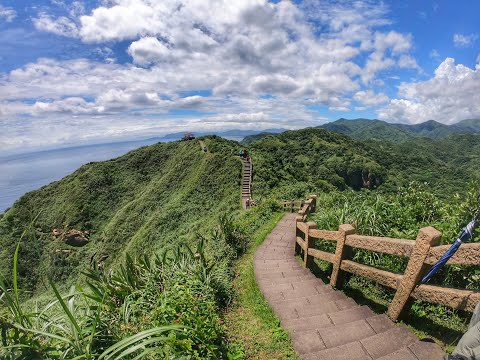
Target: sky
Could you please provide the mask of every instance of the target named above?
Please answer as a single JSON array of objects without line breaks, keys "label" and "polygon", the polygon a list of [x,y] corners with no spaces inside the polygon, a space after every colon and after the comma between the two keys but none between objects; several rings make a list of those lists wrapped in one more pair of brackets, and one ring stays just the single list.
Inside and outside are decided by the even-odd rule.
[{"label": "sky", "polygon": [[0,148],[3,153],[146,137],[181,131],[206,131],[235,129],[296,128],[319,125],[340,118],[377,118],[387,121],[416,124],[431,119],[447,124],[480,116],[480,0],[408,0],[402,1],[334,0],[280,1],[246,0],[94,0],[76,1],[51,0],[0,0]]}]

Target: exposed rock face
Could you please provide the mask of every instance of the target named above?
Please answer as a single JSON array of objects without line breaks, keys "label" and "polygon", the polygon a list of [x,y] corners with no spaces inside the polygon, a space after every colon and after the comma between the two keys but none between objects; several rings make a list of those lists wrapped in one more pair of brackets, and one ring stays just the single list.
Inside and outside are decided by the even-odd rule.
[{"label": "exposed rock face", "polygon": [[81,247],[86,245],[87,244],[89,240],[85,235],[83,232],[76,230],[69,230],[64,234],[63,239],[64,240],[66,244],[77,247]]},{"label": "exposed rock face", "polygon": [[60,229],[55,229],[51,232],[56,238],[61,237],[61,241],[62,240],[68,245],[77,247],[81,247],[86,245],[89,241],[88,237],[86,236],[90,233],[87,231],[83,232],[78,230],[74,230],[74,229],[66,231],[66,232]]},{"label": "exposed rock face", "polygon": [[366,169],[361,170],[353,171],[343,175],[346,184],[350,186],[356,190],[360,190],[362,188],[372,189],[380,185],[382,182],[382,178],[376,175],[372,172]]}]

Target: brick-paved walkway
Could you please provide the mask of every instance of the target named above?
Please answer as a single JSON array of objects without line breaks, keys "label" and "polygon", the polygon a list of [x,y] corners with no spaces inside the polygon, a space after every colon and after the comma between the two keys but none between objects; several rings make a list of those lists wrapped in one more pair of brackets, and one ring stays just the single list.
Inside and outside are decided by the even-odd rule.
[{"label": "brick-paved walkway", "polygon": [[281,321],[283,327],[290,333],[295,350],[299,353],[302,359],[349,360],[381,359],[386,360],[443,360],[444,353],[438,345],[421,341],[406,327],[396,326],[384,315],[375,315],[367,306],[359,306],[356,302],[339,291],[334,290],[301,266],[294,256],[295,232],[295,222],[296,214],[287,214],[267,237],[255,254],[254,265],[257,281],[262,292]]}]

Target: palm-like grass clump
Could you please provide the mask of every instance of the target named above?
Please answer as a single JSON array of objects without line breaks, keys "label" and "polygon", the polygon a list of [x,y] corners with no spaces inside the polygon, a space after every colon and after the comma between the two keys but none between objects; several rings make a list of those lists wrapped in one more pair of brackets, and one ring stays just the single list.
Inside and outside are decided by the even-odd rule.
[{"label": "palm-like grass clump", "polygon": [[[228,216],[223,216],[219,227],[208,235],[200,236],[196,249],[184,245],[149,256],[134,258],[127,256],[123,264],[113,271],[102,271],[97,264],[84,273],[87,279],[85,288],[72,287],[67,295],[61,295],[54,282],[49,282],[55,298],[45,305],[31,309],[22,304],[22,298],[17,281],[18,245],[14,257],[13,279],[10,286],[4,278],[0,278],[0,318],[1,340],[0,357],[7,359],[138,359],[143,358],[160,359],[216,359],[229,356],[223,325],[217,311],[229,302],[232,296],[230,266],[239,249],[231,246],[243,238]],[[208,255],[204,250],[214,242],[218,250],[214,255]]]}]

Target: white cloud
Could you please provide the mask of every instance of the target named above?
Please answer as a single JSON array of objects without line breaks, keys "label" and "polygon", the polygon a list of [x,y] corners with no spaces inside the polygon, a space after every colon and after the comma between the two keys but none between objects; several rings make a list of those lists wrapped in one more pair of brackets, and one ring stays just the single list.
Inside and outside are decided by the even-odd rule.
[{"label": "white cloud", "polygon": [[399,54],[404,53],[410,49],[412,45],[411,42],[411,34],[406,35],[393,31],[387,32],[389,33],[376,32],[374,42],[374,46],[377,51],[383,52],[389,50],[394,54]]},{"label": "white cloud", "polygon": [[362,74],[362,79],[364,83],[368,83],[372,81],[377,73],[384,70],[391,68],[395,65],[395,60],[388,57],[384,57],[383,53],[379,52],[373,52],[368,58]]},{"label": "white cloud", "polygon": [[155,37],[144,37],[139,40],[134,42],[130,45],[128,49],[128,53],[132,56],[134,63],[142,65],[146,65],[163,61],[168,60],[169,56],[171,55],[171,51],[162,43]]},{"label": "white cloud", "polygon": [[3,19],[7,22],[11,22],[16,18],[17,14],[15,10],[13,8],[9,7],[5,7],[1,5],[0,6],[0,20]]},{"label": "white cloud", "polygon": [[398,61],[398,65],[402,68],[420,69],[420,68],[416,61],[412,56],[408,55],[401,55]]},{"label": "white cloud", "polygon": [[438,67],[435,72],[435,76],[427,81],[407,83],[401,83],[398,94],[400,98],[391,100],[386,107],[378,111],[379,117],[385,120],[418,123],[432,119],[449,124],[468,118],[475,118],[480,117],[480,65],[475,70],[461,64],[455,64],[454,58],[446,58]]},{"label": "white cloud", "polygon": [[33,19],[33,22],[36,28],[41,31],[50,32],[59,35],[69,37],[75,37],[78,35],[78,31],[77,27],[75,23],[69,19],[63,16],[57,18],[53,18],[45,13],[41,13],[38,18]]},{"label": "white cloud", "polygon": [[374,91],[370,89],[371,90],[357,92],[353,97],[354,100],[362,104],[366,107],[369,107],[381,105],[386,103],[389,101],[389,97],[383,93],[374,94],[376,93]]},{"label": "white cloud", "polygon": [[[231,125],[240,118],[239,126],[271,126],[278,122],[293,126],[306,126],[323,120],[312,107],[323,106],[335,111],[345,111],[359,104],[352,104],[352,97],[364,107],[377,107],[389,99],[382,93],[376,94],[366,88],[383,86],[378,76],[383,71],[405,67],[416,68],[416,60],[410,55],[412,36],[393,31],[384,31],[382,27],[390,23],[386,6],[368,1],[308,1],[298,4],[288,1],[275,3],[264,0],[229,1],[225,0],[109,0],[86,15],[82,7],[58,3],[69,17],[55,17],[41,12],[33,22],[39,29],[64,36],[78,37],[82,42],[99,44],[93,51],[98,61],[82,59],[66,60],[41,59],[5,74],[0,74],[0,104],[7,104],[10,118],[31,116],[46,125],[50,117],[56,127],[62,117],[68,125],[73,116],[91,126],[90,118],[100,116],[98,122],[124,135],[113,119],[129,119],[141,129],[136,132],[133,125],[127,127],[131,133],[140,133],[148,128],[158,132],[168,122],[170,131],[174,124],[198,124],[194,121],[206,121],[212,126]],[[131,63],[117,64],[111,50],[118,41],[127,41]],[[168,112],[173,109],[188,109],[202,111],[213,115],[170,119]],[[98,126],[84,128],[85,136],[94,135],[93,128],[98,132]],[[195,90],[208,90],[210,96],[184,95],[195,94]],[[258,119],[244,114],[257,114]],[[32,126],[29,132],[39,130]]]},{"label": "white cloud", "polygon": [[429,57],[436,60],[440,59],[440,55],[436,49],[432,49],[429,54]]},{"label": "white cloud", "polygon": [[453,38],[454,44],[457,47],[468,47],[472,46],[474,42],[478,39],[478,35],[476,34],[471,34],[467,35],[459,34],[455,33]]}]

